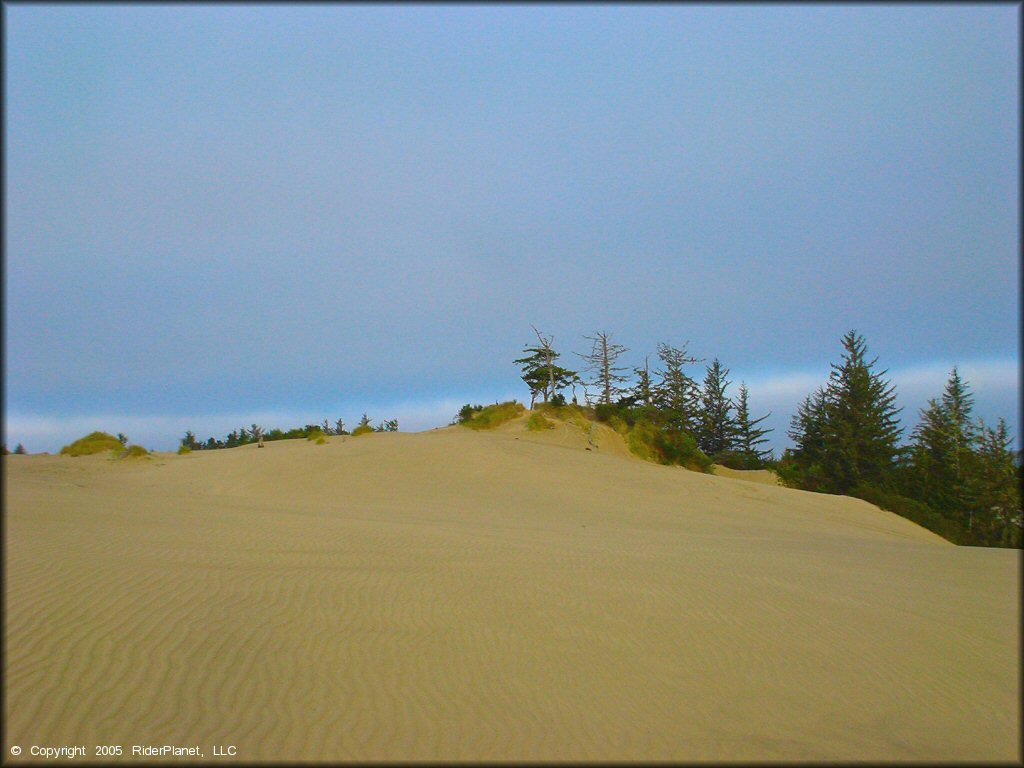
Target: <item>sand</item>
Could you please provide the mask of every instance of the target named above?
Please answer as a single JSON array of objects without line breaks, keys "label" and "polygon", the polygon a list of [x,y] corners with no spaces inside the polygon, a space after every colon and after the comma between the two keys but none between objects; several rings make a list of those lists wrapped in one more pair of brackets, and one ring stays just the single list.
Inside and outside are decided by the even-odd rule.
[{"label": "sand", "polygon": [[[105,457],[5,456],[7,761],[29,762],[28,745],[107,745],[199,745],[208,761],[214,745],[234,745],[241,761],[490,760],[970,760],[1019,761],[1019,551],[958,547],[865,502],[786,489],[752,478],[704,475],[632,459],[609,429],[589,435],[570,425],[530,434],[521,419],[488,434],[455,428],[330,439],[324,446],[297,439],[227,450],[117,461]],[[17,759],[8,755],[12,743],[26,751]]]}]

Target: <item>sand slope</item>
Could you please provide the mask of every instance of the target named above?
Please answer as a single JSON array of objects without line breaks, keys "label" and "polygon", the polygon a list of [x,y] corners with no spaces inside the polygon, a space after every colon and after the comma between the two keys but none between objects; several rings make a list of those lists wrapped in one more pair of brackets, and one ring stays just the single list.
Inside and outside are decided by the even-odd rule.
[{"label": "sand slope", "polygon": [[240,760],[1019,760],[1018,552],[953,547],[916,525],[862,502],[653,465],[629,457],[607,433],[594,449],[574,427],[527,434],[520,421],[489,434],[459,428],[331,439],[325,446],[302,440],[134,461],[37,456],[6,456],[6,737],[11,744],[164,744],[235,744]]}]

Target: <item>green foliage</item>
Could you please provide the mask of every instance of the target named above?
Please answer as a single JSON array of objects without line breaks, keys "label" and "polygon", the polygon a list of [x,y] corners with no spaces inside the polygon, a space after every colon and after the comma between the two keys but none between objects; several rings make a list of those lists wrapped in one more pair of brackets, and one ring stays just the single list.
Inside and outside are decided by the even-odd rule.
[{"label": "green foliage", "polygon": [[322,434],[316,438],[315,443],[315,444],[320,445],[326,444],[327,440],[325,435]]},{"label": "green foliage", "polygon": [[540,346],[535,347],[525,346],[523,351],[531,354],[513,361],[521,366],[523,373],[521,377],[531,390],[531,409],[539,394],[545,403],[557,394],[559,390],[579,382],[579,378],[577,373],[556,365],[555,360],[561,355],[552,348],[552,337],[545,337],[534,327]]},{"label": "green foliage", "polygon": [[121,451],[123,446],[117,437],[101,431],[95,431],[61,448],[60,454],[74,457],[94,454],[106,451]]},{"label": "green foliage", "polygon": [[183,444],[179,447],[178,452],[177,450],[178,455],[185,455],[191,453],[193,449],[188,446]]},{"label": "green foliage", "polygon": [[738,454],[741,458],[742,466],[736,468],[745,469],[757,469],[766,467],[771,461],[772,453],[771,449],[763,449],[759,447],[768,442],[766,436],[772,429],[761,429],[756,426],[769,416],[770,412],[759,418],[753,420],[750,416],[748,400],[749,394],[745,384],[741,382],[739,390],[739,397],[736,402],[736,417],[735,421],[736,429],[731,452]]},{"label": "green foliage", "polygon": [[925,503],[902,495],[897,492],[870,485],[862,484],[853,488],[850,495],[862,499],[883,509],[897,514],[916,523],[955,544],[967,543],[963,529],[957,521],[944,516]]},{"label": "green foliage", "polygon": [[1021,547],[1024,522],[1021,509],[1020,474],[1008,429],[1002,419],[995,430],[970,420],[974,397],[954,366],[940,400],[932,398],[921,412],[909,446],[895,446],[901,430],[896,427],[895,389],[869,370],[875,361],[866,362],[864,340],[851,331],[843,340],[846,351],[843,365],[834,365],[828,386],[805,399],[794,416],[790,433],[798,448],[786,452],[776,465],[776,472],[786,485],[808,490],[855,495],[914,521],[955,543],[986,546]]},{"label": "green foliage", "polygon": [[313,429],[309,429],[306,433],[306,439],[309,441],[315,441],[318,443],[326,442],[325,434],[320,427],[314,427]]},{"label": "green foliage", "polygon": [[16,455],[26,455],[27,452],[23,444],[18,443],[13,452]]},{"label": "green foliage", "polygon": [[149,456],[150,452],[142,446],[138,445],[132,445],[127,447],[123,454],[123,458],[136,458]]},{"label": "green foliage", "polygon": [[675,420],[668,414],[654,406],[632,407],[620,404],[598,404],[595,408],[595,417],[600,421],[607,423],[624,437],[628,448],[635,455],[646,460],[669,465],[679,465],[695,471],[711,472],[712,460],[699,449],[693,436],[687,432],[675,427]]},{"label": "green foliage", "polygon": [[351,434],[353,437],[371,433],[375,431],[371,424],[360,424],[353,430]]},{"label": "green foliage", "polygon": [[707,367],[706,374],[699,397],[700,409],[696,420],[697,430],[696,435],[698,447],[707,455],[714,456],[729,450],[735,442],[738,434],[738,427],[733,412],[733,405],[726,392],[730,383],[727,378],[729,372],[716,357],[711,366]]},{"label": "green foliage", "polygon": [[664,343],[658,343],[658,356],[662,363],[663,369],[657,372],[661,379],[654,389],[654,403],[673,429],[686,431],[692,434],[696,431],[699,408],[699,390],[696,383],[684,370],[685,366],[700,361],[687,353],[686,343],[680,349]]},{"label": "green foliage", "polygon": [[555,405],[553,402],[541,407],[543,413],[552,415],[561,420],[572,424],[582,430],[586,431],[590,429],[593,415],[593,410],[577,404],[569,404]]},{"label": "green foliage", "polygon": [[523,404],[513,400],[489,406],[476,413],[473,417],[462,423],[463,426],[476,430],[492,429],[517,417],[525,411]]},{"label": "green foliage", "polygon": [[540,431],[546,429],[553,429],[556,425],[544,416],[541,412],[536,411],[531,414],[526,425],[528,430],[533,431]]},{"label": "green foliage", "polygon": [[472,405],[467,403],[461,408],[452,424],[463,424],[472,419],[473,417],[484,409],[484,405]]},{"label": "green foliage", "polygon": [[814,485],[813,490],[845,494],[858,485],[882,485],[891,479],[897,452],[896,444],[902,430],[898,425],[899,409],[895,407],[895,387],[883,379],[884,371],[876,373],[872,370],[878,358],[868,361],[866,344],[862,336],[851,330],[842,339],[844,351],[841,364],[833,364],[827,386],[804,400],[793,419],[790,435],[798,445],[793,457],[806,481]]}]

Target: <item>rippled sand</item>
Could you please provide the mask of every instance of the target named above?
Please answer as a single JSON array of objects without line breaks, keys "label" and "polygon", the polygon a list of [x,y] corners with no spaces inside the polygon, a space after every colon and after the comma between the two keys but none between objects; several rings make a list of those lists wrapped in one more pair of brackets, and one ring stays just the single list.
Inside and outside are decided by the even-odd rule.
[{"label": "rippled sand", "polygon": [[239,760],[1019,760],[1019,552],[952,546],[911,523],[857,500],[794,491],[736,477],[702,475],[634,460],[607,430],[586,437],[572,426],[528,434],[521,419],[492,434],[453,428],[424,433],[336,437],[319,446],[304,440],[131,461],[40,456],[6,456],[6,735],[11,745],[113,744],[167,744],[236,745]]}]

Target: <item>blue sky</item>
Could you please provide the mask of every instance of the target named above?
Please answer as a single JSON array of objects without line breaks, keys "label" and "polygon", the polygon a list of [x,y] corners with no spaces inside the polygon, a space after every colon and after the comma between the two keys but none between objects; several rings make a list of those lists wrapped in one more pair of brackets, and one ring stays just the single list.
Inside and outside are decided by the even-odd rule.
[{"label": "blue sky", "polygon": [[589,347],[582,334],[610,330],[634,366],[665,340],[708,360],[716,356],[749,386],[755,412],[769,412],[777,449],[796,404],[826,378],[846,330],[857,328],[897,384],[908,427],[956,363],[974,388],[979,416],[1006,417],[1019,435],[1018,7],[1010,5],[300,6],[71,6],[6,5],[5,443],[50,452],[93,428],[121,431],[150,448],[173,449],[186,428],[206,437],[252,422],[285,427],[313,420],[397,417],[405,431],[444,425],[462,403],[529,397],[514,364],[535,325],[553,336],[565,362]]}]

